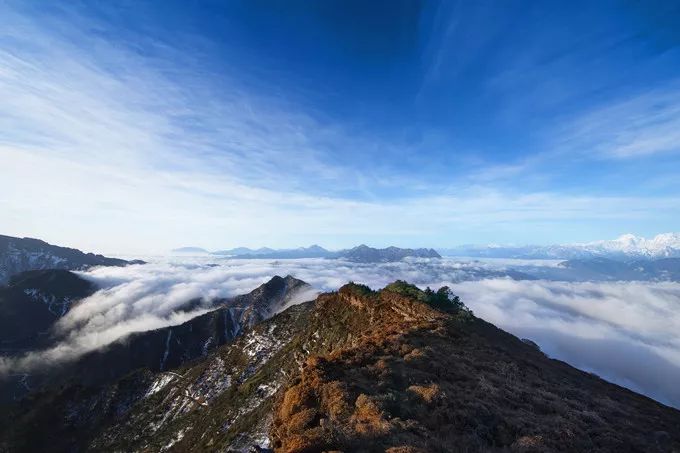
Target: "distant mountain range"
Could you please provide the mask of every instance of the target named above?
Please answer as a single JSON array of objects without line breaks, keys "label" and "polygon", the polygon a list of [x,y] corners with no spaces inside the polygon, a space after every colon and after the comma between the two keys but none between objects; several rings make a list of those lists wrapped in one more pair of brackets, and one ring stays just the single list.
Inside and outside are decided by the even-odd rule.
[{"label": "distant mountain range", "polygon": [[[257,249],[242,247],[212,252],[213,255],[222,256],[239,259],[289,259],[312,258],[343,259],[348,261],[366,263],[390,262],[399,261],[407,257],[426,258],[441,258],[438,252],[433,249],[421,248],[417,249],[390,247],[378,249],[363,244],[353,248],[336,251],[330,251],[318,245],[289,249],[274,249],[265,247]],[[198,253],[208,253],[203,249],[195,247],[186,247],[173,250],[178,253],[190,253],[194,251]]]},{"label": "distant mountain range", "polygon": [[258,258],[269,259],[283,259],[306,258],[333,258],[337,254],[317,245],[313,245],[309,247],[303,247],[292,249],[273,249],[265,247],[257,249],[252,249],[241,247],[213,252],[214,255],[227,256],[235,258],[250,259]]},{"label": "distant mountain range", "polygon": [[288,249],[276,249],[265,247],[254,249],[243,247],[221,250],[211,252],[201,247],[183,247],[171,251],[178,254],[209,254],[239,259],[281,259],[314,258],[343,259],[356,262],[390,262],[402,260],[407,257],[436,258],[443,256],[459,256],[485,258],[544,259],[567,260],[572,259],[605,258],[619,260],[637,259],[642,260],[680,257],[680,233],[664,233],[649,239],[629,234],[623,235],[613,240],[603,240],[584,243],[545,245],[500,245],[496,244],[478,245],[463,245],[450,248],[427,249],[423,248],[416,249],[392,247],[382,248],[374,248],[363,244],[353,248],[336,251],[330,251],[318,245]]},{"label": "distant mountain range", "polygon": [[199,247],[180,247],[182,248],[178,248],[171,250],[171,253],[176,254],[207,254],[211,253],[207,250]]},{"label": "distant mountain range", "polygon": [[577,244],[552,245],[543,246],[537,245],[514,246],[510,245],[466,245],[438,250],[443,256],[459,256],[501,258],[534,259],[581,259],[601,257],[620,260],[665,258],[680,257],[680,233],[664,233],[648,239],[630,234],[623,235],[616,239]]},{"label": "distant mountain range", "polygon": [[122,266],[137,263],[142,263],[142,261],[128,261],[121,259],[107,257],[91,253],[85,253],[80,250],[52,245],[39,239],[27,238],[22,238],[0,235],[0,285],[7,283],[12,275],[29,270],[54,269],[79,270],[94,266]]},{"label": "distant mountain range", "polygon": [[361,245],[351,249],[340,251],[337,257],[343,259],[354,262],[372,263],[377,262],[390,262],[399,261],[407,257],[424,258],[442,258],[434,249],[427,249],[423,248],[415,249],[391,247],[380,249],[369,247],[365,245]]}]

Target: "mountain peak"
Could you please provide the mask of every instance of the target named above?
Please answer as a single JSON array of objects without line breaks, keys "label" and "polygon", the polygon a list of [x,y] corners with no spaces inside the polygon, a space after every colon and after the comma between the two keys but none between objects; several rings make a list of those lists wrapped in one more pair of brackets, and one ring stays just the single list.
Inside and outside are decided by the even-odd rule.
[{"label": "mountain peak", "polygon": [[[281,451],[360,451],[367,445],[377,451],[475,451],[497,449],[512,451],[653,451],[663,441],[667,452],[680,447],[680,412],[544,355],[539,349],[473,316],[445,287],[436,291],[422,290],[406,282],[397,281],[378,291],[354,282],[343,286],[339,291],[320,295],[314,303],[297,305],[255,325],[234,341],[174,372],[137,374],[99,390],[77,389],[46,394],[17,407],[14,422],[4,424],[9,445],[24,445],[26,451],[40,451],[70,442],[61,435],[67,425],[96,451],[159,449],[170,444],[174,451],[247,451],[255,445]],[[48,423],[37,417],[45,410],[55,416]],[[438,297],[457,308],[450,310],[437,306]],[[278,284],[292,276],[270,279]],[[114,424],[106,417],[117,410]],[[92,400],[103,404],[92,412]],[[93,415],[73,419],[72,413]],[[209,323],[222,331],[222,322]]]}]

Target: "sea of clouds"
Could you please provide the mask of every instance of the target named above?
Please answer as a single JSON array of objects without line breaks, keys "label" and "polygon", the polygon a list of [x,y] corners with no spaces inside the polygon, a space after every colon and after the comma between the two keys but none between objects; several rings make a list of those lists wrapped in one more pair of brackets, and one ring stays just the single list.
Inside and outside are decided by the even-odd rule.
[{"label": "sea of clouds", "polygon": [[[318,291],[334,290],[350,281],[364,283],[374,288],[380,288],[397,279],[435,288],[447,285],[479,316],[520,337],[532,339],[550,356],[676,407],[680,407],[680,289],[680,283],[664,282],[565,282],[519,278],[534,269],[555,267],[556,262],[544,261],[445,259],[440,260],[416,259],[394,263],[366,264],[324,259],[272,260],[238,260],[209,257],[181,258],[152,258],[148,264],[94,269],[79,274],[101,288],[94,295],[82,300],[58,322],[56,329],[62,341],[48,350],[33,352],[18,358],[0,358],[0,372],[28,372],[46,363],[71,360],[123,338],[132,333],[180,324],[211,309],[210,301],[249,292],[275,275],[292,275],[311,284]],[[314,293],[307,293],[296,300],[313,299]],[[187,305],[198,298],[204,303]]]}]

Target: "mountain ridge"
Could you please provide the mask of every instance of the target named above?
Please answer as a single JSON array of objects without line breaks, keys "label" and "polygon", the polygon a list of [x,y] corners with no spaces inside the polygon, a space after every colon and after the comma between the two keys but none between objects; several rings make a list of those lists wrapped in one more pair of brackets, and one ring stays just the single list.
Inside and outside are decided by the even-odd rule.
[{"label": "mountain ridge", "polygon": [[528,452],[577,451],[673,451],[680,448],[680,412],[546,356],[534,347],[474,316],[445,287],[437,291],[421,290],[404,282],[396,282],[379,291],[351,283],[334,292],[321,294],[315,301],[293,306],[249,329],[234,342],[221,347],[200,360],[172,371],[150,374],[142,369],[107,387],[68,387],[32,398],[14,409],[0,439],[17,450],[86,451],[257,451],[270,448],[277,452],[356,451],[424,452],[435,451],[505,451]]},{"label": "mountain ridge", "polygon": [[12,275],[25,271],[47,269],[81,270],[95,266],[125,266],[131,264],[140,264],[144,261],[137,260],[129,261],[117,258],[111,258],[96,254],[83,252],[77,249],[53,245],[39,239],[29,238],[22,238],[0,235],[0,285],[6,284]]},{"label": "mountain ridge", "polygon": [[378,248],[370,247],[364,244],[352,248],[335,251],[328,250],[316,244],[308,247],[302,247],[291,249],[273,249],[266,247],[258,249],[253,249],[242,247],[214,252],[213,255],[226,256],[237,259],[281,259],[314,258],[342,259],[354,262],[374,263],[398,261],[408,257],[423,258],[442,258],[433,248],[419,248],[415,249],[394,247]]},{"label": "mountain ridge", "polygon": [[[117,379],[135,369],[142,367],[156,372],[176,368],[184,363],[205,355],[210,351],[233,340],[245,330],[303,299],[312,300],[317,293],[306,283],[289,275],[285,277],[275,276],[248,293],[214,301],[188,301],[182,309],[188,311],[210,303],[212,308],[205,313],[194,317],[183,323],[141,332],[136,332],[102,348],[88,353],[70,363],[57,364],[42,371],[27,373],[20,381],[0,375],[0,402],[26,395],[26,388],[36,389],[46,384],[52,385],[59,379],[68,379],[70,374],[77,374],[79,382],[95,384]],[[29,350],[52,347],[61,339],[49,330],[59,317],[55,315],[42,324],[31,325],[30,336],[25,335],[17,342],[14,326],[27,326],[17,318],[2,317],[0,343],[3,347],[3,355],[16,356]],[[48,277],[58,276],[61,283],[68,274],[77,286],[65,295],[59,293],[51,294],[46,286],[41,290],[46,296],[66,299],[77,303],[76,293],[83,297],[93,294],[94,290],[92,285],[67,271],[34,271],[27,274],[40,272]],[[4,289],[0,288],[0,302],[4,305],[9,301],[2,297]],[[15,305],[24,306],[26,301],[22,298],[15,301]],[[21,280],[32,280],[24,275],[20,274]],[[20,295],[23,291],[23,287],[17,290]],[[39,309],[44,304],[36,304]]]}]

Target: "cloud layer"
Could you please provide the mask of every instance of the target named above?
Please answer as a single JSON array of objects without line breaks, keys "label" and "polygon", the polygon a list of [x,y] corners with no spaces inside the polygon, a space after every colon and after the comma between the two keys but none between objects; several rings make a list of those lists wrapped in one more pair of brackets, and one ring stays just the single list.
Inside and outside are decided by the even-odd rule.
[{"label": "cloud layer", "polygon": [[381,264],[361,264],[335,260],[312,259],[292,260],[225,260],[202,257],[191,262],[167,260],[122,268],[99,268],[80,274],[103,289],[76,306],[56,326],[63,340],[51,350],[38,351],[20,359],[0,361],[0,371],[25,372],[50,361],[55,362],[71,359],[111,343],[132,333],[181,323],[210,309],[204,304],[185,311],[188,302],[199,298],[207,301],[248,292],[276,275],[292,275],[309,283],[321,291],[333,290],[351,280],[379,288],[397,279],[404,279],[423,287],[449,285],[477,315],[518,336],[533,339],[549,355],[673,406],[680,407],[680,391],[677,386],[680,373],[680,284],[653,282],[556,282],[544,280],[513,280],[502,275],[509,270],[526,266],[527,262],[510,260],[470,261],[452,259],[434,260],[423,259]]},{"label": "cloud layer", "polygon": [[680,389],[677,384],[680,372],[680,283],[616,282],[601,283],[587,282],[514,281],[507,279],[489,279],[453,284],[453,289],[478,316],[520,337],[533,339],[549,356],[565,361],[578,368],[593,372],[608,380],[652,397],[667,404],[680,408]]},{"label": "cloud layer", "polygon": [[[56,346],[44,351],[37,351],[18,359],[0,359],[0,372],[18,372],[29,371],[44,364],[71,360],[123,338],[130,334],[182,323],[210,309],[209,302],[216,299],[247,293],[276,275],[293,275],[309,283],[319,290],[334,290],[351,280],[367,283],[379,288],[400,277],[419,284],[427,284],[427,279],[460,281],[468,279],[502,275],[481,262],[471,262],[418,260],[374,265],[351,263],[338,260],[311,259],[293,260],[229,260],[204,258],[186,258],[180,261],[148,258],[152,263],[122,267],[103,267],[78,273],[101,289],[93,295],[82,300],[55,324],[55,331],[60,341]],[[295,298],[292,302],[301,302],[315,298],[313,293],[307,293],[307,299]],[[188,303],[197,300],[205,302],[198,305]]]}]

